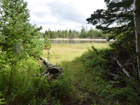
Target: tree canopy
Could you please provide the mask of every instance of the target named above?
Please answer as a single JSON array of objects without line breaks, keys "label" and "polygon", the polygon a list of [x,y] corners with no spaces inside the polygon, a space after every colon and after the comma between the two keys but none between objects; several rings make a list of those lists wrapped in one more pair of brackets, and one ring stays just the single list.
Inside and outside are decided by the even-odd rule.
[{"label": "tree canopy", "polygon": [[116,39],[116,42],[111,45],[114,50],[115,50],[114,52],[115,56],[116,56],[123,61],[127,61],[128,60],[128,56],[135,54],[135,37],[134,24],[133,11],[134,9],[133,0],[105,0],[106,6],[107,6],[106,9],[99,9],[92,14],[91,15],[89,18],[87,18],[88,23],[92,24],[96,26],[96,28],[101,30],[105,33],[110,33],[109,39]]},{"label": "tree canopy", "polygon": [[133,11],[134,9],[133,0],[105,0],[106,6],[107,6],[106,9],[99,9],[92,14],[91,14],[90,18],[87,18],[88,23],[92,23],[90,24],[96,25],[96,28],[102,30],[107,33],[109,32],[112,33],[112,34],[110,38],[117,38],[115,37],[121,34],[121,33],[126,34],[134,34],[134,26]]}]

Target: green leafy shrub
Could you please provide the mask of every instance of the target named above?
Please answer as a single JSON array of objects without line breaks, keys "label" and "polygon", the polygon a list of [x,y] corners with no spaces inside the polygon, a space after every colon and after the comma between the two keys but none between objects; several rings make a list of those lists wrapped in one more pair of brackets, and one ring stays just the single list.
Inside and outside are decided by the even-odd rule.
[{"label": "green leafy shrub", "polygon": [[71,96],[73,92],[73,87],[70,80],[66,77],[64,76],[59,77],[57,80],[51,82],[51,88],[52,96],[56,98],[56,99],[60,99],[60,100],[67,97],[67,98]]},{"label": "green leafy shrub", "polygon": [[0,92],[0,105],[2,105],[6,104],[5,101],[5,99],[4,99],[2,94]]},{"label": "green leafy shrub", "polygon": [[[73,87],[70,80],[65,74],[57,79],[57,80],[48,81],[46,77],[39,75],[41,76],[37,75],[40,74],[40,68],[39,63],[35,58],[31,57],[27,57],[24,59],[19,61],[14,67],[14,69],[12,73],[11,82],[12,83],[10,89],[11,87],[11,93],[9,94],[7,94],[7,92],[9,88],[10,78],[10,74],[11,68],[10,63],[7,63],[3,62],[3,66],[1,63],[0,78],[0,92],[1,90],[6,98],[6,103],[12,105],[28,105],[26,104],[33,105],[50,104],[56,104],[60,103],[59,100],[63,100],[63,98],[69,98],[73,91]],[[3,61],[1,58],[1,62]],[[4,60],[4,55],[3,58]]]},{"label": "green leafy shrub", "polygon": [[107,61],[103,58],[104,54],[104,50],[100,50],[96,49],[93,45],[91,49],[89,49],[89,51],[84,54],[83,53],[82,59],[83,57],[83,61],[88,67],[93,69],[93,68],[97,66],[104,67],[104,66],[106,62]]},{"label": "green leafy shrub", "polygon": [[[11,68],[10,63],[7,62],[6,65],[1,65],[2,69],[1,67],[0,74],[0,91],[2,91],[3,92],[5,97],[6,97],[6,101],[9,103],[19,103],[25,99],[25,96],[29,97],[27,96],[29,95],[23,95],[26,93],[27,89],[33,87],[33,86],[32,82],[39,72],[39,64],[35,59],[31,57],[28,57],[26,58],[21,61],[17,62],[17,65],[14,66],[14,68]],[[7,93],[9,89],[10,88],[11,92],[10,94]],[[35,90],[34,88],[29,91],[32,92],[30,91],[35,91]],[[11,69],[12,71],[12,75],[10,78]],[[28,94],[30,94],[29,92]],[[10,87],[9,86],[10,84]]]},{"label": "green leafy shrub", "polygon": [[[101,96],[107,98],[105,99],[115,98],[115,99],[120,101],[121,103],[121,101],[130,102],[134,104],[135,105],[137,105],[138,102],[140,102],[140,96],[139,98],[138,94],[136,94],[134,90],[131,86],[123,87],[119,87],[120,82],[118,81],[106,81],[100,78],[100,80],[98,82],[98,87],[99,85],[98,90],[98,94]],[[116,84],[118,85],[116,88]]]},{"label": "green leafy shrub", "polygon": [[[123,102],[127,103],[127,101],[131,103],[132,104],[136,105],[140,102],[140,98],[136,92],[135,88],[131,85],[132,83],[132,80],[130,84],[130,81],[132,79],[128,80],[121,80],[121,81],[116,78],[110,77],[109,74],[110,72],[114,72],[109,70],[113,68],[115,69],[116,62],[113,61],[110,57],[110,55],[109,55],[112,50],[111,49],[99,50],[93,47],[89,51],[82,55],[82,60],[87,67],[88,68],[87,70],[91,73],[94,78],[95,83],[96,83],[97,88],[97,92],[96,94],[107,99],[108,100],[113,99],[117,102]],[[138,81],[133,81],[133,82],[137,82]],[[129,82],[126,82],[127,81]]]}]

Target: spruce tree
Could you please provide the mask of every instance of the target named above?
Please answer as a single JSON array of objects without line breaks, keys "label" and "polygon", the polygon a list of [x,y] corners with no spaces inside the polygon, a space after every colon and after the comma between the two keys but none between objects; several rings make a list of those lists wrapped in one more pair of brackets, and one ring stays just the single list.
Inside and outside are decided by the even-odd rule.
[{"label": "spruce tree", "polygon": [[17,55],[18,52],[18,55],[22,55],[19,53],[29,54],[30,56],[34,56],[39,55],[37,54],[41,52],[38,50],[42,50],[39,47],[40,43],[39,38],[40,38],[40,34],[39,32],[41,28],[36,28],[36,26],[29,23],[30,18],[29,11],[27,7],[27,3],[25,1],[21,0],[1,0],[0,2],[1,6],[1,10],[0,14],[1,18],[1,23],[2,25],[1,30],[2,36],[1,34],[2,40],[1,39],[0,44],[2,47],[2,51],[6,51],[7,52],[12,54],[10,55]]},{"label": "spruce tree", "polygon": [[36,58],[39,57],[42,51],[42,46],[41,48],[42,43],[40,41],[40,32],[41,26],[40,28],[36,28],[36,26],[29,23],[30,18],[29,11],[27,7],[27,3],[23,0],[1,0],[0,3],[0,39],[0,47],[2,47],[2,49],[0,57],[0,62],[2,62],[3,64],[0,65],[0,67],[2,70],[4,66],[4,63],[9,66],[10,70],[9,79],[9,85],[7,90],[7,94],[11,94],[13,86],[13,83],[14,73],[18,71],[17,70],[16,66],[19,64],[17,63],[23,60],[21,59],[25,59],[28,56],[32,56]]},{"label": "spruce tree", "polygon": [[[97,29],[101,30],[107,35],[109,35],[109,39],[116,39],[116,41],[112,44],[111,45],[112,50],[113,48],[112,57],[116,57],[121,63],[122,61],[122,65],[124,65],[129,62],[130,64],[130,60],[131,58],[131,63],[134,63],[135,66],[135,57],[136,53],[135,46],[135,39],[134,22],[133,13],[134,9],[133,0],[105,0],[106,6],[108,8],[104,9],[99,9],[97,10],[87,19],[88,23],[95,25]],[[137,72],[136,73],[137,75]]]},{"label": "spruce tree", "polygon": [[[105,33],[109,35],[110,35],[109,39],[113,38],[117,40],[112,44],[111,45],[111,52],[109,52],[107,57],[105,58],[108,60],[108,64],[109,64],[107,68],[110,72],[116,74],[120,76],[121,75],[124,80],[126,76],[127,77],[130,78],[129,81],[129,82],[132,86],[136,88],[137,92],[140,94],[139,88],[140,88],[137,83],[140,79],[139,76],[139,71],[137,67],[136,57],[137,59],[138,57],[136,56],[138,56],[136,52],[136,45],[134,21],[134,15],[133,17],[134,11],[134,5],[133,0],[105,0],[105,1],[107,8],[105,9],[100,9],[91,14],[90,18],[87,19],[88,22],[94,25],[96,25],[96,28],[101,30]],[[135,85],[133,81],[137,82],[136,83]]]},{"label": "spruce tree", "polygon": [[[140,31],[139,32],[140,24],[139,26],[140,15],[140,11],[139,6],[140,8],[140,4],[139,0],[105,0],[106,6],[108,8],[104,9],[100,9],[96,11],[87,19],[88,23],[90,23],[97,26],[96,27],[96,28],[101,30],[105,33],[111,36],[108,38],[110,39],[112,38],[117,39],[112,45],[111,43],[111,48],[107,53],[106,51],[107,56],[105,56],[105,57],[107,61],[107,67],[103,68],[107,70],[109,70],[107,71],[115,76],[116,75],[121,77],[121,80],[125,81],[125,85],[126,84],[130,87],[132,86],[139,97],[140,93],[140,83],[139,85],[140,77],[140,52],[139,47],[140,49],[140,39],[139,35]],[[134,24],[134,18],[135,20],[135,27]],[[135,29],[136,31],[136,38],[135,35]],[[135,4],[132,2],[136,1]],[[134,6],[136,7],[134,10]],[[137,46],[137,51],[136,49]]]},{"label": "spruce tree", "polygon": [[86,34],[87,36],[86,30],[84,26],[82,26],[80,37],[81,38],[86,38],[87,37]]},{"label": "spruce tree", "polygon": [[133,12],[134,8],[133,4],[133,0],[105,0],[106,5],[107,9],[99,9],[94,12],[89,18],[87,18],[88,23],[95,25],[96,25],[96,28],[102,30],[107,33],[112,33],[111,37],[109,38],[116,38],[116,36],[122,34],[120,33],[131,34],[129,33],[134,34],[134,29]]}]

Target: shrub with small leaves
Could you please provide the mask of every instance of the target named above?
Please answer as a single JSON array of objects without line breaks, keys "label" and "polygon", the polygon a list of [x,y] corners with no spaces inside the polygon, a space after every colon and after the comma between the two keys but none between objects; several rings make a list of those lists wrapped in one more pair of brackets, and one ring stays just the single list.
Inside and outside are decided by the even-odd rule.
[{"label": "shrub with small leaves", "polygon": [[6,104],[5,101],[5,99],[4,99],[2,94],[0,92],[0,105],[2,105]]}]

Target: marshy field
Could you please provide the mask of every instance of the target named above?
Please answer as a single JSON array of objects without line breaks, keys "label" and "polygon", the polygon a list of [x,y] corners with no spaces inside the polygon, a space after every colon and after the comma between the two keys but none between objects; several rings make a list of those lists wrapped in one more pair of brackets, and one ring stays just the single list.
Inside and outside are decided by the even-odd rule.
[{"label": "marshy field", "polygon": [[[73,44],[67,44],[63,43],[61,44],[53,44],[51,45],[51,49],[49,50],[50,54],[49,57],[50,59],[48,60],[54,64],[60,64],[65,61],[71,61],[75,59],[76,57],[80,57],[82,54],[92,48],[90,47],[93,46],[98,49],[104,49],[109,47],[109,43],[89,43]],[[43,52],[44,55],[43,56],[47,58],[48,54],[48,52],[49,51],[45,50]]]},{"label": "marshy field", "polygon": [[[101,104],[107,104],[109,105],[111,101],[109,99],[109,101],[100,97],[97,91],[98,90],[97,81],[98,80],[100,79],[99,74],[100,76],[101,72],[100,68],[96,68],[95,70],[91,70],[90,71],[91,67],[88,68],[88,67],[84,61],[85,59],[86,61],[85,56],[93,49],[90,47],[94,46],[96,49],[100,50],[104,49],[109,48],[109,43],[84,43],[80,44],[52,44],[51,49],[49,50],[50,55],[49,56],[49,61],[54,64],[62,68],[63,70],[63,79],[60,79],[61,81],[61,89],[62,87],[66,90],[62,92],[67,92],[62,94],[64,94],[64,97],[61,99],[60,97],[60,103],[62,103],[65,105],[87,105],[94,104],[92,105]],[[48,51],[44,49],[43,54],[44,54],[43,56],[47,58],[48,56]]]},{"label": "marshy field", "polygon": [[[106,75],[103,69],[106,67],[106,63],[107,63],[104,57],[105,56],[107,56],[106,53],[110,48],[109,43],[105,42],[107,43],[90,43],[72,44],[68,44],[64,43],[56,44],[56,43],[51,45],[51,49],[48,51],[49,50],[45,50],[43,51],[43,55],[46,59],[47,58],[49,57],[49,61],[54,64],[62,68],[63,70],[63,75],[58,78],[55,82],[55,92],[54,92],[56,100],[58,99],[58,101],[56,101],[56,105],[62,104],[63,105],[122,105],[130,103],[125,101],[120,101],[120,97],[121,95],[124,97],[130,97],[126,95],[128,94],[124,94],[125,91],[130,89],[122,88],[123,89],[115,88],[114,88],[112,84],[118,84],[119,82],[117,81],[114,83],[106,81],[109,79],[104,75]],[[114,99],[113,95],[117,95]],[[138,101],[137,98],[134,103]],[[49,51],[49,56],[48,54]]]}]

